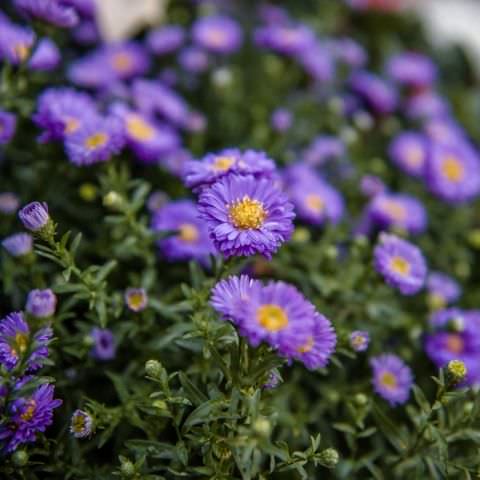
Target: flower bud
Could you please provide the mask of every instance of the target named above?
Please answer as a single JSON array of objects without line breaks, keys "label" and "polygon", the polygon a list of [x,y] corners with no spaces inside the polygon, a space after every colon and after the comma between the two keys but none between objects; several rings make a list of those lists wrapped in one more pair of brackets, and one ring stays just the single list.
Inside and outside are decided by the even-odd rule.
[{"label": "flower bud", "polygon": [[21,467],[27,465],[29,458],[29,457],[28,453],[23,450],[17,450],[12,456],[12,461],[16,466]]},{"label": "flower bud", "polygon": [[320,461],[324,466],[328,468],[332,468],[336,466],[339,460],[339,455],[337,451],[336,450],[332,448],[328,448],[320,453]]},{"label": "flower bud", "polygon": [[26,306],[26,311],[33,316],[38,318],[42,318],[51,317],[55,312],[57,302],[57,298],[51,289],[40,290],[36,289],[31,291],[28,295]]},{"label": "flower bud", "polygon": [[266,437],[270,434],[271,430],[271,424],[268,418],[262,417],[256,419],[253,425],[253,428],[256,433],[262,436]]},{"label": "flower bud", "polygon": [[73,414],[71,419],[70,430],[73,436],[77,438],[83,438],[87,437],[91,435],[93,431],[93,419],[91,415],[87,412],[77,409]]},{"label": "flower bud", "polygon": [[120,468],[122,476],[129,478],[134,476],[136,472],[136,470],[135,466],[132,462],[128,460],[124,460],[121,464],[121,468]]},{"label": "flower bud", "polygon": [[361,393],[357,393],[354,397],[354,401],[357,406],[365,406],[368,402],[368,398],[365,394]]},{"label": "flower bud", "polygon": [[161,363],[157,360],[152,359],[147,361],[145,365],[145,369],[147,376],[149,376],[153,378],[159,378],[162,373],[164,369]]},{"label": "flower bud", "polygon": [[350,345],[353,350],[357,352],[361,352],[365,351],[368,347],[370,341],[370,337],[368,332],[364,331],[353,331],[350,336]]},{"label": "flower bud", "polygon": [[448,377],[452,384],[457,384],[461,382],[465,378],[467,374],[467,368],[464,362],[460,360],[451,360],[447,366],[447,373]]},{"label": "flower bud", "polygon": [[46,227],[50,220],[48,211],[48,207],[46,203],[41,203],[36,201],[28,204],[20,210],[18,215],[24,227],[31,231],[36,232],[41,230]]},{"label": "flower bud", "polygon": [[123,201],[123,200],[120,194],[114,191],[110,191],[110,192],[106,194],[103,198],[103,205],[112,209],[117,209],[122,205]]},{"label": "flower bud", "polygon": [[90,183],[83,183],[80,187],[78,192],[80,196],[83,200],[87,202],[91,202],[95,199],[97,194],[97,190],[96,186]]}]

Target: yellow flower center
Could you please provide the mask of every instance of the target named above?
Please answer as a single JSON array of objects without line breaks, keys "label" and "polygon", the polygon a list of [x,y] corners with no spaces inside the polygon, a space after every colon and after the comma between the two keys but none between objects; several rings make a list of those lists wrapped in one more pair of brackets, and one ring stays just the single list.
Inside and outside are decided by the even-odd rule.
[{"label": "yellow flower center", "polygon": [[27,335],[19,332],[15,334],[15,342],[17,349],[20,353],[24,353],[27,349],[28,339]]},{"label": "yellow flower center", "polygon": [[220,156],[215,159],[215,161],[211,167],[214,171],[227,171],[235,162],[235,158],[230,156]]},{"label": "yellow flower center", "polygon": [[387,200],[382,203],[382,209],[396,221],[402,221],[406,219],[407,213],[405,207],[399,203],[395,201],[391,200]]},{"label": "yellow flower center", "polygon": [[262,203],[257,200],[254,200],[246,196],[241,200],[239,200],[231,204],[229,208],[229,216],[233,224],[236,228],[244,230],[251,229],[259,229],[263,224],[267,215],[267,213],[263,207]]},{"label": "yellow flower center", "polygon": [[85,142],[85,146],[90,149],[94,149],[101,146],[105,145],[108,139],[108,135],[104,133],[96,133],[87,138]]},{"label": "yellow flower center", "polygon": [[447,348],[451,353],[455,354],[462,353],[464,349],[464,342],[461,336],[457,334],[451,334],[447,337],[446,344]]},{"label": "yellow flower center", "polygon": [[408,275],[410,272],[411,266],[409,262],[402,257],[398,256],[394,256],[391,260],[390,265],[391,269],[397,273],[401,275]]},{"label": "yellow flower center", "polygon": [[21,415],[21,419],[24,421],[30,421],[32,418],[35,412],[36,408],[36,403],[34,399],[30,399],[27,403],[27,406],[25,410]]},{"label": "yellow flower center", "polygon": [[311,351],[314,345],[314,341],[313,337],[309,337],[309,338],[305,344],[302,347],[298,348],[298,352],[304,354],[302,353],[307,353]]},{"label": "yellow flower center", "polygon": [[85,427],[85,419],[83,415],[76,415],[72,420],[72,430],[76,433],[82,433]]},{"label": "yellow flower center", "polygon": [[357,335],[352,338],[351,343],[354,347],[359,348],[363,347],[365,345],[366,341],[365,337],[364,337],[361,335]]},{"label": "yellow flower center", "polygon": [[154,130],[151,125],[144,120],[140,117],[136,115],[131,115],[127,120],[127,130],[129,134],[133,137],[138,140],[144,141],[151,140],[155,134]]},{"label": "yellow flower center", "polygon": [[64,132],[65,134],[69,134],[73,133],[79,128],[80,124],[80,123],[77,118],[69,117],[68,117],[63,120],[64,122]]},{"label": "yellow flower center", "polygon": [[319,195],[315,194],[311,194],[306,197],[306,198],[305,202],[308,208],[309,208],[315,212],[321,214],[324,209],[325,205],[323,200]]},{"label": "yellow flower center", "polygon": [[197,228],[194,224],[184,223],[186,224],[181,224],[179,228],[179,236],[181,240],[188,243],[192,243],[197,241],[199,237],[199,233]]},{"label": "yellow flower center", "polygon": [[124,53],[119,53],[113,56],[112,62],[114,69],[120,72],[124,72],[129,71],[132,65],[132,60],[130,56],[128,54]]},{"label": "yellow flower center", "polygon": [[380,377],[380,383],[385,387],[389,389],[395,389],[397,386],[397,381],[395,376],[390,372],[384,372]]},{"label": "yellow flower center", "polygon": [[13,46],[13,50],[16,55],[19,59],[22,62],[27,59],[30,50],[28,46],[24,44],[20,43],[17,44]]},{"label": "yellow flower center", "polygon": [[448,156],[443,162],[441,168],[442,174],[450,181],[455,182],[459,182],[464,179],[465,173],[464,168],[460,162],[454,156]]},{"label": "yellow flower center", "polygon": [[136,293],[131,293],[128,297],[128,303],[130,308],[134,309],[138,309],[142,307],[144,302],[145,298],[143,294],[139,292],[134,292]]},{"label": "yellow flower center", "polygon": [[257,319],[260,325],[267,330],[271,332],[276,332],[285,328],[288,324],[288,319],[287,315],[283,309],[277,305],[271,304],[265,304],[258,308],[257,313]]},{"label": "yellow flower center", "polygon": [[423,152],[421,148],[417,146],[412,146],[408,148],[406,155],[406,161],[410,166],[415,167],[419,166],[423,163],[424,157]]}]

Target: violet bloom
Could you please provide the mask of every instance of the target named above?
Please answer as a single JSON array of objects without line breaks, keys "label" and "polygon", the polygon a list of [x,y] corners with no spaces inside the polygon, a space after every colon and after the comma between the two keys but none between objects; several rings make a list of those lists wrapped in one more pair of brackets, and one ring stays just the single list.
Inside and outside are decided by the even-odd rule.
[{"label": "violet bloom", "polygon": [[40,230],[45,227],[50,220],[48,209],[48,205],[44,202],[35,201],[28,204],[21,209],[18,214],[20,220],[26,229],[31,231],[36,232]]},{"label": "violet bloom", "polygon": [[390,144],[389,149],[389,156],[393,163],[406,173],[415,177],[424,178],[426,163],[428,152],[429,142],[425,135],[416,132],[404,131],[397,135]]},{"label": "violet bloom", "polygon": [[290,129],[293,120],[293,116],[290,110],[283,108],[278,108],[272,113],[270,121],[272,128],[276,131],[281,133],[285,132]]},{"label": "violet bloom", "polygon": [[185,163],[184,182],[187,187],[194,189],[211,185],[224,176],[234,173],[240,175],[253,175],[257,178],[264,177],[271,177],[275,171],[275,162],[267,156],[264,152],[252,150],[247,150],[243,152],[237,149],[226,149],[216,153],[209,153],[199,161],[193,160]]},{"label": "violet bloom", "polygon": [[225,54],[229,54],[237,51],[241,46],[243,38],[242,30],[237,22],[230,17],[218,15],[213,15],[197,19],[192,28],[192,37],[195,44],[202,48],[214,53]]},{"label": "violet bloom", "polygon": [[440,272],[432,272],[428,275],[427,282],[427,288],[430,295],[437,305],[445,306],[458,300],[461,294],[461,288],[457,281],[448,275]]},{"label": "violet bloom", "polygon": [[199,217],[199,213],[194,202],[187,200],[181,200],[179,201],[167,203],[155,212],[152,221],[152,229],[156,232],[176,232],[176,234],[162,239],[158,241],[158,245],[163,255],[170,261],[187,260],[193,259],[206,262],[210,254],[214,253],[214,249],[210,239],[208,229],[205,223]]},{"label": "violet bloom", "polygon": [[50,71],[56,68],[60,64],[61,56],[59,49],[53,41],[48,38],[43,38],[40,42],[37,48],[31,57],[28,62],[28,66],[31,70],[46,71]]},{"label": "violet bloom", "polygon": [[342,140],[334,136],[326,135],[322,135],[316,137],[306,149],[303,154],[303,157],[306,163],[310,165],[323,165],[327,160],[344,156],[346,151],[345,146]]},{"label": "violet bloom", "polygon": [[412,119],[417,119],[421,120],[436,117],[444,117],[448,116],[450,112],[450,108],[446,100],[437,93],[430,90],[428,90],[412,96],[407,100],[404,108],[407,116]]},{"label": "violet bloom", "polygon": [[150,213],[154,213],[168,202],[169,197],[165,192],[157,190],[151,193],[148,198],[146,205]]},{"label": "violet bloom", "polygon": [[425,88],[431,86],[435,81],[437,77],[437,67],[430,58],[422,54],[414,52],[405,52],[392,56],[389,60],[386,66],[386,71],[389,77],[399,84],[415,88]]},{"label": "violet bloom", "polygon": [[208,68],[210,63],[208,55],[206,51],[200,48],[194,46],[190,46],[182,49],[178,55],[178,63],[185,71],[193,73],[201,73],[205,72]]},{"label": "violet bloom", "polygon": [[10,143],[14,136],[16,131],[16,121],[17,123],[16,115],[7,111],[0,110],[0,145],[4,145]]},{"label": "violet bloom", "polygon": [[262,387],[263,389],[270,390],[275,388],[282,382],[282,378],[277,370],[272,370],[270,373],[266,382]]},{"label": "violet bloom", "polygon": [[61,0],[62,4],[68,5],[74,8],[78,13],[84,17],[89,18],[93,18],[96,12],[95,7],[95,0]]},{"label": "violet bloom", "polygon": [[54,315],[56,308],[57,300],[56,296],[51,289],[47,289],[43,290],[36,289],[29,292],[25,309],[30,314],[35,317],[40,318],[45,318]]},{"label": "violet bloom", "polygon": [[4,60],[13,65],[20,65],[29,58],[31,48],[35,41],[35,35],[33,31],[27,28],[22,27],[7,21],[1,21],[0,24],[1,31],[0,42],[0,60]]},{"label": "violet bloom", "polygon": [[18,210],[20,203],[18,196],[12,192],[0,192],[0,213],[7,215],[13,214]]},{"label": "violet bloom", "polygon": [[370,363],[373,370],[373,377],[372,382],[376,393],[389,402],[391,406],[401,405],[407,402],[410,395],[410,391],[413,383],[413,378],[411,370],[399,357],[393,354],[383,354],[371,359]]},{"label": "violet bloom", "polygon": [[368,347],[370,342],[370,334],[366,331],[353,331],[349,338],[349,342],[352,349],[357,352],[361,352],[366,351]]},{"label": "violet bloom", "polygon": [[14,0],[15,7],[22,13],[32,20],[40,20],[58,27],[65,28],[70,28],[76,26],[79,20],[77,12],[60,0]]},{"label": "violet bloom", "polygon": [[330,47],[335,59],[353,68],[362,68],[367,63],[368,57],[366,50],[357,42],[354,39],[345,37],[336,39],[331,42]]},{"label": "violet bloom", "polygon": [[386,191],[386,187],[383,181],[379,177],[372,175],[363,175],[360,181],[360,189],[363,194],[368,197],[373,197]]},{"label": "violet bloom", "polygon": [[19,234],[14,234],[7,237],[2,241],[2,245],[9,254],[14,257],[19,257],[24,256],[32,252],[33,244],[33,237],[26,233],[17,233]]},{"label": "violet bloom", "polygon": [[420,291],[423,287],[425,283],[427,271],[427,266],[421,250],[414,245],[394,235],[382,233],[380,236],[380,240],[374,250],[374,264],[375,270],[383,276],[387,284],[398,290],[404,295],[412,295]]},{"label": "violet bloom", "polygon": [[100,35],[96,23],[92,20],[83,20],[72,32],[72,36],[77,43],[81,45],[93,45],[100,41]]},{"label": "violet bloom", "polygon": [[185,40],[185,33],[184,28],[178,25],[164,25],[149,32],[147,36],[146,43],[150,50],[157,55],[166,55],[174,52],[182,46]]},{"label": "violet bloom", "polygon": [[295,216],[292,205],[284,194],[267,178],[256,179],[253,175],[241,176],[233,174],[222,178],[210,187],[202,190],[198,202],[201,219],[205,221],[215,246],[225,257],[254,255],[258,253],[269,259],[291,235],[293,231],[293,220]]},{"label": "violet bloom", "polygon": [[143,288],[127,288],[124,295],[125,303],[127,305],[128,309],[134,312],[139,312],[145,310],[148,304],[148,296],[146,290]]},{"label": "violet bloom", "polygon": [[312,29],[305,25],[301,24],[271,24],[266,26],[258,28],[255,32],[255,42],[258,46],[269,49],[277,53],[296,57],[301,54],[307,52],[316,42],[316,36]]},{"label": "violet bloom", "polygon": [[464,130],[453,118],[446,116],[448,117],[440,117],[430,118],[423,126],[423,130],[428,137],[436,143],[439,143],[443,145],[454,145],[460,143],[467,143],[468,141]]},{"label": "violet bloom", "polygon": [[42,384],[34,390],[30,396],[18,398],[7,405],[6,412],[6,420],[0,424],[0,441],[3,445],[2,451],[10,453],[16,450],[20,444],[36,442],[37,433],[45,431],[47,427],[51,425],[53,421],[53,410],[61,405],[62,401],[58,399],[54,399],[54,386],[49,384]]},{"label": "violet bloom", "polygon": [[88,437],[92,434],[93,430],[93,419],[91,415],[87,412],[79,409],[76,409],[72,415],[69,429],[71,434],[76,438],[84,438]]},{"label": "violet bloom", "polygon": [[98,360],[105,361],[111,360],[115,357],[116,353],[116,344],[114,336],[111,330],[94,327],[90,334],[93,340],[94,344],[90,354],[92,357]]},{"label": "violet bloom", "polygon": [[335,67],[333,59],[328,49],[318,41],[311,45],[311,47],[300,53],[297,57],[298,62],[309,76],[314,80],[320,82],[328,82],[333,79],[335,71]]},{"label": "violet bloom", "polygon": [[372,73],[365,71],[361,71],[353,74],[350,79],[350,86],[353,92],[360,96],[375,113],[383,115],[388,114],[393,112],[397,106],[398,100],[398,96],[396,90],[387,81]]}]

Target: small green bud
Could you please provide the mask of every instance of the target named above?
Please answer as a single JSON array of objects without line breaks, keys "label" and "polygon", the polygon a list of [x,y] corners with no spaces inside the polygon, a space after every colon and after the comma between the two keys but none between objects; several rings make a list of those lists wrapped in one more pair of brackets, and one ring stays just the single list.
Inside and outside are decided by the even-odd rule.
[{"label": "small green bud", "polygon": [[83,337],[83,342],[82,340],[83,345],[87,347],[91,347],[93,346],[95,342],[91,335],[87,335]]},{"label": "small green bud", "polygon": [[311,236],[310,232],[307,228],[301,227],[297,227],[294,232],[292,237],[292,241],[299,243],[305,243],[309,241]]},{"label": "small green bud", "polygon": [[15,452],[12,456],[12,461],[16,466],[21,467],[27,465],[29,458],[29,456],[27,452],[23,450],[20,450]]},{"label": "small green bud", "polygon": [[473,410],[474,406],[474,403],[472,402],[466,402],[463,409],[465,414],[466,415],[470,415]]},{"label": "small green bud", "polygon": [[164,369],[163,368],[162,364],[157,360],[152,359],[147,361],[145,365],[145,369],[147,376],[149,376],[153,378],[159,378],[162,373]]},{"label": "small green bud", "polygon": [[271,424],[269,420],[265,417],[261,417],[256,419],[253,425],[253,428],[255,432],[262,436],[266,437],[270,434],[271,430]]},{"label": "small green bud", "polygon": [[354,397],[354,403],[358,406],[365,406],[368,402],[368,398],[365,394],[361,393],[357,393]]},{"label": "small green bud", "polygon": [[106,207],[113,209],[117,209],[122,205],[123,201],[123,200],[120,194],[114,191],[110,191],[110,192],[106,194],[103,198],[103,205]]},{"label": "small green bud", "polygon": [[330,111],[335,114],[340,115],[343,113],[345,107],[345,103],[343,99],[341,97],[335,96],[328,101],[328,102],[327,106]]},{"label": "small green bud", "polygon": [[366,131],[370,130],[373,126],[373,120],[370,114],[366,112],[357,112],[359,113],[355,114],[353,120],[355,125],[359,130]]},{"label": "small green bud", "polygon": [[333,245],[329,245],[325,250],[325,255],[329,260],[333,260],[337,259],[338,255],[338,251],[337,247]]},{"label": "small green bud", "polygon": [[467,374],[467,369],[464,362],[460,360],[451,360],[447,366],[447,372],[449,380],[454,384],[456,384],[460,382],[464,379]]},{"label": "small green bud", "polygon": [[152,404],[154,407],[160,410],[168,410],[168,407],[166,402],[162,400],[155,400]]},{"label": "small green bud", "polygon": [[79,188],[78,193],[79,191],[79,195],[84,201],[88,202],[92,202],[95,199],[97,194],[97,190],[96,186],[91,183],[83,183]]},{"label": "small green bud", "polygon": [[340,138],[348,145],[350,145],[356,142],[357,142],[358,138],[359,138],[357,133],[354,128],[348,127],[344,127],[340,132]]},{"label": "small green bud", "polygon": [[134,476],[136,474],[136,470],[135,466],[131,461],[127,460],[126,461],[122,461],[121,468],[120,468],[122,476],[129,478]]},{"label": "small green bud", "polygon": [[328,468],[332,468],[336,466],[339,460],[339,456],[338,452],[334,449],[332,448],[328,448],[320,453],[320,460],[323,465]]},{"label": "small green bud", "polygon": [[468,236],[468,240],[471,246],[477,249],[480,249],[480,229],[475,229],[470,232]]},{"label": "small green bud", "polygon": [[427,300],[428,305],[431,310],[438,310],[446,307],[446,303],[445,299],[441,296],[437,294],[432,293],[428,295]]}]

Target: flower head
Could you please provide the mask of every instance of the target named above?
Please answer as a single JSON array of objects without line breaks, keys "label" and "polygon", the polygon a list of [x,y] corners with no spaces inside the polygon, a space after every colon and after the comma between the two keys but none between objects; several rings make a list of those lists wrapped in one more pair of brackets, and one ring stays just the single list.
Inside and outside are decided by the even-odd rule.
[{"label": "flower head", "polygon": [[48,205],[44,202],[40,202],[36,201],[28,204],[21,209],[18,214],[19,218],[26,229],[31,231],[36,232],[42,229],[47,225],[50,220],[50,217],[48,211]]},{"label": "flower head", "polygon": [[382,114],[389,114],[397,107],[398,99],[397,93],[393,86],[380,77],[372,73],[365,71],[360,71],[354,73],[350,79],[350,85],[353,92],[360,96],[375,113]]},{"label": "flower head", "polygon": [[179,64],[185,71],[193,73],[201,73],[205,71],[209,66],[210,60],[207,52],[201,48],[194,46],[183,48],[179,53],[177,58]]},{"label": "flower head", "polygon": [[92,337],[94,344],[92,349],[90,353],[93,358],[103,361],[107,361],[115,358],[116,350],[116,345],[114,336],[112,332],[108,329],[103,329],[96,327],[94,327],[89,335]]},{"label": "flower head", "polygon": [[412,119],[417,119],[440,118],[445,117],[449,115],[450,108],[446,100],[437,93],[430,90],[427,90],[412,96],[408,99],[405,105],[405,112],[408,117]]},{"label": "flower head", "polygon": [[176,25],[164,25],[149,32],[146,41],[147,45],[151,51],[157,55],[163,55],[171,53],[175,51],[182,46],[185,40],[185,32],[182,26]]},{"label": "flower head", "polygon": [[35,41],[35,35],[33,31],[27,28],[22,27],[2,19],[0,22],[0,26],[2,34],[0,37],[0,60],[4,60],[13,65],[20,65],[28,59],[32,47]]},{"label": "flower head", "polygon": [[37,19],[62,28],[68,28],[76,26],[79,20],[78,15],[74,8],[68,6],[60,0],[14,0],[15,7],[22,13],[31,19]]},{"label": "flower head", "polygon": [[244,176],[234,175],[229,175],[222,178],[210,187],[203,189],[199,197],[198,206],[201,218],[205,221],[216,248],[226,257],[237,256],[249,256],[259,253],[269,259],[276,252],[282,243],[289,239],[293,231],[293,206],[282,192],[272,184],[271,180],[264,178],[258,179],[251,175]]},{"label": "flower head", "polygon": [[51,289],[47,289],[43,290],[36,289],[29,292],[25,309],[29,313],[33,316],[39,318],[43,318],[52,316],[55,312],[57,302],[57,298]]},{"label": "flower head", "polygon": [[413,295],[423,288],[425,282],[427,271],[426,263],[422,253],[416,246],[394,235],[383,234],[380,237],[380,243],[375,247],[374,254],[374,264],[375,268],[384,278],[389,285],[397,289],[404,295]]},{"label": "flower head", "polygon": [[71,419],[70,430],[71,434],[76,438],[85,438],[91,435],[93,431],[93,418],[88,412],[78,409],[73,412]]},{"label": "flower head", "polygon": [[0,145],[8,144],[14,136],[16,131],[16,123],[17,119],[15,114],[2,110],[0,110]]},{"label": "flower head", "polygon": [[373,384],[376,393],[389,402],[391,406],[403,404],[408,400],[413,380],[411,369],[397,356],[393,354],[383,354],[371,359],[370,363],[373,370]]},{"label": "flower head", "polygon": [[309,50],[316,43],[316,37],[314,32],[308,26],[301,24],[272,24],[258,28],[255,32],[255,42],[258,46],[269,49],[281,54],[297,57]]},{"label": "flower head", "polygon": [[354,351],[358,352],[362,352],[368,349],[370,341],[370,334],[366,331],[353,331],[350,336],[349,341],[350,341],[350,345]]},{"label": "flower head", "polygon": [[270,121],[272,127],[275,131],[279,132],[283,132],[287,131],[292,126],[293,116],[291,111],[285,108],[277,108],[272,114]]},{"label": "flower head", "polygon": [[144,288],[128,288],[125,292],[125,302],[127,306],[130,310],[134,312],[138,312],[142,311],[147,307],[148,303],[148,296]]},{"label": "flower head", "polygon": [[48,38],[43,38],[40,42],[36,50],[35,50],[28,63],[28,67],[32,70],[45,71],[49,71],[55,69],[59,64],[61,60],[61,56],[60,52],[58,48],[54,42]]},{"label": "flower head", "polygon": [[20,203],[18,196],[12,192],[0,192],[0,213],[7,215],[15,213],[19,207]]},{"label": "flower head", "polygon": [[33,237],[26,233],[18,233],[5,238],[2,242],[2,245],[9,254],[14,257],[18,257],[26,255],[32,252],[33,242]]},{"label": "flower head", "polygon": [[195,44],[205,49],[214,53],[227,54],[237,51],[241,47],[243,34],[241,29],[238,23],[230,17],[217,15],[213,15],[198,19],[194,24],[192,28],[192,36]]},{"label": "flower head", "polygon": [[342,140],[334,136],[322,135],[315,138],[313,141],[304,152],[303,155],[305,162],[310,165],[323,165],[328,160],[342,157],[345,153],[345,146]]},{"label": "flower head", "polygon": [[415,177],[423,178],[428,154],[428,139],[423,135],[418,133],[405,131],[396,136],[391,143],[389,149],[389,156],[393,163],[406,173]]},{"label": "flower head", "polygon": [[428,87],[435,82],[437,75],[437,68],[431,59],[424,55],[416,52],[405,52],[392,56],[388,62],[386,67],[387,75],[398,83],[409,87],[422,88]]},{"label": "flower head", "polygon": [[448,304],[457,301],[461,294],[461,288],[457,281],[448,275],[440,272],[430,272],[427,279],[427,289],[435,304],[445,307]]}]

